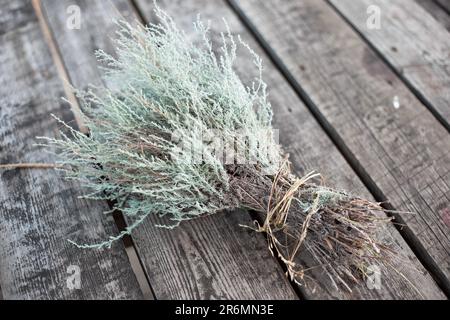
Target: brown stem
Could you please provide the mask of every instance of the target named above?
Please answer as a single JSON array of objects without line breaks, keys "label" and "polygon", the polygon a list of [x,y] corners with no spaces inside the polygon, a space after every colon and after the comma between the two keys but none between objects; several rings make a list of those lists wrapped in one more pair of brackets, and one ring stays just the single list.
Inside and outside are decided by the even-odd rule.
[{"label": "brown stem", "polygon": [[62,165],[46,163],[18,163],[14,164],[0,164],[0,169],[47,169],[58,168],[62,167]]}]

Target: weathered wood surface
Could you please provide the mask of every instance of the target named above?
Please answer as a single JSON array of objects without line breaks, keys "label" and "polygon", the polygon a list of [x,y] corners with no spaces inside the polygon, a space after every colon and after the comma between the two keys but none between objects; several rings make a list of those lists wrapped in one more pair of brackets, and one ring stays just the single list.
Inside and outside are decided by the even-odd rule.
[{"label": "weathered wood surface", "polygon": [[388,199],[397,210],[408,211],[416,214],[400,214],[408,225],[402,229],[404,234],[415,247],[415,252],[419,254],[443,286],[449,289],[450,261],[450,226],[448,222],[450,183],[449,175],[450,143],[447,132],[432,115],[411,93],[402,82],[330,7],[322,1],[310,0],[288,3],[241,0],[234,4],[245,12],[246,17],[266,43],[266,47],[282,62],[295,87],[307,93],[310,107],[314,111],[337,141],[344,145],[344,151],[378,199]]},{"label": "weathered wood surface", "polygon": [[[68,243],[67,239],[97,239],[116,232],[112,219],[103,217],[101,212],[107,208],[104,204],[88,202],[76,198],[80,193],[80,186],[63,180],[60,174],[53,170],[1,170],[0,176],[0,283],[4,299],[140,299],[142,295],[126,256],[123,245],[118,242],[111,250],[91,251],[80,250]],[[58,126],[50,114],[54,114],[67,121],[73,118],[69,107],[59,99],[65,94],[41,31],[30,1],[12,0],[1,1],[0,34],[0,163],[31,162],[53,163],[56,159],[35,145],[37,136],[56,136]],[[66,282],[75,271],[69,266],[79,266],[81,289],[69,289]]]},{"label": "weathered wood surface", "polygon": [[[270,254],[263,236],[240,227],[239,224],[251,225],[252,221],[246,212],[240,211],[231,213],[224,213],[187,222],[174,230],[166,230],[153,226],[161,221],[157,218],[150,218],[133,233],[133,239],[138,253],[142,261],[156,299],[297,299],[296,295],[277,262]],[[113,52],[111,37],[117,28],[112,20],[122,17],[132,22],[137,17],[127,1],[117,0],[106,2],[102,0],[77,1],[83,19],[83,23],[80,30],[68,30],[65,26],[65,10],[72,1],[44,0],[42,4],[48,23],[52,30],[73,85],[82,88],[91,83],[102,84],[101,76],[94,55],[94,50],[100,48],[108,52]]]},{"label": "weathered wood surface", "polygon": [[450,2],[447,0],[435,0],[442,8],[446,10],[449,15],[450,13]]},{"label": "weathered wood surface", "polygon": [[[266,62],[264,76],[269,85],[271,101],[274,108],[274,127],[280,130],[280,142],[290,154],[298,173],[303,174],[307,171],[314,169],[321,170],[326,177],[330,177],[330,184],[360,193],[370,198],[367,191],[336,148],[288,84],[266,56],[261,55]],[[221,22],[222,17],[226,19],[233,33],[239,33],[258,53],[263,54],[258,45],[225,2],[196,0],[198,1],[160,1],[158,4],[171,15],[179,26],[189,35],[193,32],[192,24],[199,12],[204,20],[211,19],[211,35],[214,47],[219,48],[221,39],[220,32],[226,32],[225,25]],[[338,292],[331,287],[325,274],[315,273],[311,274],[319,284],[315,290],[313,284],[309,283],[310,287],[305,288],[304,292],[308,298],[351,298],[355,299],[372,298],[417,298],[421,296],[396,274],[389,272],[382,275],[386,282],[381,290],[369,290],[364,284],[354,287],[354,293]],[[409,279],[415,279],[424,297],[433,298],[438,298],[442,296],[434,283],[417,261],[394,227],[390,226],[385,232],[385,236],[393,242],[396,249],[404,252],[411,258],[407,263],[419,269],[419,271],[407,268],[403,265],[395,265],[401,270],[406,273]],[[255,69],[244,59],[238,61],[236,65],[236,71],[244,78],[248,79],[254,75]],[[137,1],[138,6],[147,21],[156,22],[152,11],[153,4],[143,1]],[[148,255],[152,264],[158,263],[158,259]],[[252,233],[252,237],[258,236]]]},{"label": "weathered wood surface", "polygon": [[[249,230],[240,228],[237,224],[251,224],[248,214],[240,212],[226,212],[184,223],[181,227],[173,231],[155,228],[153,224],[161,221],[155,218],[146,222],[133,236],[156,298],[269,298],[297,298],[291,287],[281,273],[280,268],[268,252],[263,237]],[[262,55],[266,63],[265,78],[269,85],[272,103],[275,110],[275,127],[280,130],[281,143],[290,154],[298,173],[317,168],[329,179],[329,184],[371,197],[356,175],[287,82],[270,62],[267,56]],[[115,29],[111,18],[123,14],[128,20],[135,17],[132,6],[125,0],[101,1],[76,1],[82,10],[82,30],[69,30],[65,27],[67,6],[75,3],[68,1],[45,0],[43,4],[48,21],[72,83],[82,88],[88,83],[102,84],[92,51],[98,48],[113,51],[109,37]],[[320,282],[316,288],[302,288],[308,298],[400,299],[405,298],[443,298],[442,294],[395,229],[391,226],[384,231],[384,236],[394,242],[393,247],[407,255],[407,262],[395,266],[415,285],[419,292],[412,288],[406,280],[393,271],[382,275],[382,290],[370,290],[363,285],[355,287],[353,293],[337,292],[331,288],[324,274],[311,274]],[[200,1],[162,1],[157,3],[172,15],[180,26],[190,32],[197,13],[201,13],[204,19],[213,19],[212,34],[215,45],[219,42],[219,31],[226,30],[219,19],[226,18],[233,32],[242,34],[244,39],[260,52],[260,50],[243,25],[223,2]],[[96,234],[89,233],[91,226],[88,219],[73,229],[74,238],[81,241],[98,240],[118,231],[113,227]],[[144,1],[136,1],[145,19],[155,22],[152,12],[152,4]],[[240,61],[236,70],[246,78],[251,74],[250,65]],[[70,112],[64,110],[64,119],[70,119]],[[6,25],[0,18],[0,27]],[[35,160],[35,155],[31,154],[30,159]],[[63,95],[61,87],[58,95]],[[47,130],[51,130],[47,120]],[[66,197],[72,197],[69,191]]]},{"label": "weathered wood surface", "polygon": [[[389,63],[427,105],[444,124],[450,132],[450,33],[418,4],[413,1],[405,0],[363,0],[359,1],[347,0],[329,0],[346,18],[385,58]],[[369,5],[374,5],[380,7],[381,19],[381,29],[369,29],[366,22],[367,18],[366,10]]]},{"label": "weathered wood surface", "polygon": [[448,30],[446,31],[450,31],[450,14],[443,9],[438,3],[433,0],[414,0],[421,6],[442,25]]}]

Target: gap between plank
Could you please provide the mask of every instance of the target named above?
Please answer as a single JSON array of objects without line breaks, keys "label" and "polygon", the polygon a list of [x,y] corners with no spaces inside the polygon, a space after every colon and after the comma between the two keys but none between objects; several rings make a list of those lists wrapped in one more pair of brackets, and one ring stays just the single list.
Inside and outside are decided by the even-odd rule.
[{"label": "gap between plank", "polygon": [[450,10],[446,7],[440,2],[435,0],[433,0],[434,3],[447,14],[450,15]]},{"label": "gap between plank", "polygon": [[[300,286],[296,285],[289,277],[286,277],[294,292],[301,300],[307,300],[306,294],[303,291]],[[139,18],[141,23],[144,24],[148,24],[149,22],[142,13],[142,12],[135,0],[129,0],[130,3],[135,12]],[[275,260],[276,262],[284,273],[286,272],[285,264],[282,262],[280,258],[274,255]],[[245,210],[252,220],[261,222],[261,218],[260,220],[256,213],[248,210]],[[264,235],[261,235],[266,239],[268,238]]]},{"label": "gap between plank", "polygon": [[[144,270],[144,266],[142,261],[137,251],[134,241],[130,235],[126,235],[122,238],[125,248],[126,252],[129,258],[132,269],[137,279],[139,285],[144,296],[144,299],[149,300],[158,300],[154,291],[151,285],[147,274]],[[113,211],[113,217],[117,227],[119,231],[119,233],[126,230],[127,224],[122,213],[118,210]],[[108,201],[108,204],[112,209],[116,203],[112,201]]]},{"label": "gap between plank", "polygon": [[[63,88],[71,107],[78,129],[85,134],[89,134],[88,128],[84,124],[81,118],[81,109],[77,99],[72,89],[70,77],[65,66],[59,49],[54,39],[54,36],[47,22],[47,18],[43,12],[42,9],[40,0],[32,0],[32,5],[36,14],[38,21],[40,27],[50,51],[53,60],[57,70],[58,75],[63,83]],[[140,258],[137,252],[133,240],[129,235],[122,238],[125,250],[133,272],[136,278],[140,288],[146,300],[156,299],[155,295],[146,273],[145,272]],[[126,224],[122,213],[117,211],[113,215],[114,221],[119,232],[125,231]],[[108,206],[111,210],[113,207],[113,203],[107,201]]]},{"label": "gap between plank", "polygon": [[[333,126],[329,122],[309,96],[294,77],[280,58],[240,7],[234,0],[226,0],[227,3],[262,48],[269,58],[305,105],[334,144],[356,174],[365,186],[373,196],[377,202],[381,202],[384,209],[395,212],[395,208],[388,202],[388,199],[360,163]],[[410,228],[406,226],[404,219],[398,213],[392,212],[387,212],[388,216],[394,217],[395,221],[394,225],[418,259],[430,274],[447,297],[450,298],[450,284],[445,275],[430,255]]]},{"label": "gap between plank", "polygon": [[[384,56],[382,52],[377,49],[369,40],[369,39],[365,37],[363,33],[359,31],[357,27],[329,0],[324,0],[333,10],[336,14],[346,22],[350,27],[360,38],[376,55],[401,81],[410,91],[429,111],[446,130],[450,133],[450,123],[446,120],[426,97],[417,89],[414,86],[402,73],[401,70],[399,70]],[[442,5],[436,2],[442,9]]]}]

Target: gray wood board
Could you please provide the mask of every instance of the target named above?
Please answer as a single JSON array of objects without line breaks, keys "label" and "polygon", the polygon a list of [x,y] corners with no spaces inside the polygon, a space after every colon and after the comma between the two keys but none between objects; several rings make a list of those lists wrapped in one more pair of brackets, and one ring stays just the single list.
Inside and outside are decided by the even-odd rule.
[{"label": "gray wood board", "polygon": [[[80,250],[66,240],[89,241],[103,239],[109,234],[117,232],[113,220],[109,217],[103,217],[102,212],[108,207],[103,203],[92,203],[77,198],[81,191],[78,184],[65,181],[56,170],[25,169],[21,170],[0,170],[0,283],[4,299],[140,299],[142,295],[126,255],[123,245],[119,242],[110,250]],[[2,1],[0,23],[0,163],[33,162],[54,163],[56,158],[35,145],[37,136],[54,137],[58,135],[58,126],[51,113],[71,122],[72,116],[69,106],[59,99],[65,94],[30,1]],[[80,290],[70,285],[72,277],[80,270]]]},{"label": "gray wood board", "polygon": [[444,27],[449,31],[450,31],[450,15],[441,7],[433,0],[414,0],[421,6],[432,16]]},{"label": "gray wood board", "polygon": [[[437,21],[420,6],[416,2],[408,0],[363,0],[359,1],[347,0],[329,0],[363,36],[375,47],[406,82],[438,117],[445,123],[446,127],[450,132],[450,33]],[[377,6],[380,10],[381,24],[379,29],[369,28],[366,22],[368,18],[366,11],[369,5]]]},{"label": "gray wood board", "polygon": [[294,84],[305,92],[310,100],[310,107],[322,117],[325,125],[331,127],[335,137],[344,142],[350,158],[358,165],[368,183],[381,194],[380,198],[387,198],[396,208],[413,214],[401,214],[407,225],[404,229],[412,231],[418,244],[415,249],[426,258],[444,285],[448,287],[450,271],[449,179],[450,141],[447,131],[404,85],[404,84],[358,36],[332,8],[322,1],[308,0],[286,3],[243,0],[235,4],[245,12],[246,16],[288,71]]},{"label": "gray wood board", "polygon": [[[262,235],[256,234],[238,226],[238,224],[252,224],[249,216],[244,210],[231,213],[224,213],[187,222],[174,230],[166,230],[153,226],[161,221],[155,217],[147,219],[133,234],[133,239],[155,295],[157,299],[294,299],[297,297],[276,260],[272,258]],[[90,83],[101,84],[102,82],[93,51],[100,48],[113,53],[111,38],[116,30],[113,20],[122,17],[131,21],[136,17],[128,2],[122,0],[106,1],[78,1],[83,19],[81,30],[69,30],[65,28],[65,9],[72,1],[47,1],[42,1],[42,5],[60,51],[73,85],[82,88]]]},{"label": "gray wood board", "polygon": [[[329,185],[348,190],[366,197],[371,197],[368,192],[340,153],[289,85],[262,51],[241,22],[237,18],[225,2],[215,1],[198,0],[196,1],[161,1],[157,3],[174,18],[179,27],[185,30],[189,36],[193,31],[192,24],[199,12],[204,21],[211,19],[211,36],[216,50],[220,43],[220,32],[227,31],[221,19],[225,18],[234,34],[239,33],[245,41],[261,55],[265,63],[264,77],[269,87],[269,95],[274,111],[274,127],[279,130],[280,142],[284,148],[288,152],[298,174],[303,174],[312,170],[318,170],[323,173],[326,180]],[[307,288],[302,288],[308,298],[376,299],[403,298],[419,298],[420,296],[405,280],[393,271],[389,270],[382,275],[385,283],[380,290],[370,290],[363,284],[355,286],[352,293],[334,290],[327,279],[327,275],[319,272],[310,274],[319,283],[315,286],[312,282]],[[430,298],[442,296],[433,281],[414,256],[397,231],[393,226],[389,225],[383,234],[385,238],[392,242],[395,249],[405,253],[409,261],[395,266],[406,274],[407,278],[413,280],[423,296]],[[236,70],[244,80],[255,75],[255,70],[248,61],[249,57],[245,56],[236,62]],[[138,6],[148,21],[155,22],[152,3],[144,1],[138,1]],[[245,54],[245,50],[240,50],[238,54]],[[303,264],[308,265],[308,261],[302,260]],[[410,264],[415,268],[407,268]]]}]

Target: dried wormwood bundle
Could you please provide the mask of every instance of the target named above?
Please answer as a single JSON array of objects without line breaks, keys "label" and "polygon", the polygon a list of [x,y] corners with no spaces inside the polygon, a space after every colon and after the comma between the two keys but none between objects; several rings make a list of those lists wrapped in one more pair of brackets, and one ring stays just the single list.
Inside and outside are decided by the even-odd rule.
[{"label": "dried wormwood bundle", "polygon": [[[227,209],[244,208],[252,209],[262,214],[264,223],[256,229],[267,234],[271,251],[286,263],[288,273],[293,280],[301,281],[304,275],[303,268],[295,261],[300,251],[306,251],[318,265],[328,270],[337,286],[342,285],[350,289],[348,280],[356,281],[370,264],[381,261],[390,255],[389,249],[375,240],[380,225],[389,221],[378,205],[313,183],[317,175],[311,174],[301,178],[293,176],[288,161],[278,161],[284,157],[271,126],[272,110],[267,100],[266,85],[261,77],[262,66],[260,58],[238,38],[240,44],[247,49],[259,74],[250,86],[245,86],[233,70],[237,45],[230,33],[222,35],[223,43],[220,54],[215,53],[208,38],[208,28],[199,21],[195,24],[197,36],[203,40],[203,46],[194,45],[163,11],[156,9],[161,24],[134,27],[122,22],[117,43],[117,59],[100,51],[97,58],[105,64],[105,77],[111,88],[94,88],[79,95],[84,111],[83,119],[91,134],[87,136],[66,126],[70,134],[63,134],[61,139],[47,139],[47,145],[52,145],[59,151],[67,178],[79,180],[91,191],[85,198],[114,200],[117,208],[134,221],[126,231],[99,244],[79,246],[91,248],[101,248],[129,233],[150,214],[170,217],[173,224],[162,226],[170,228],[177,226],[181,221]],[[205,135],[211,135],[218,139],[205,139]]]}]

